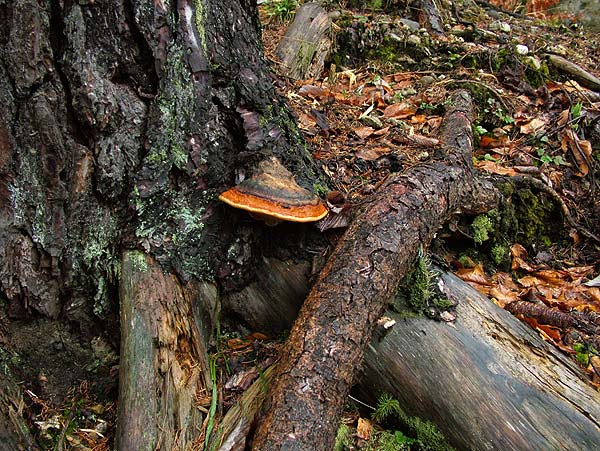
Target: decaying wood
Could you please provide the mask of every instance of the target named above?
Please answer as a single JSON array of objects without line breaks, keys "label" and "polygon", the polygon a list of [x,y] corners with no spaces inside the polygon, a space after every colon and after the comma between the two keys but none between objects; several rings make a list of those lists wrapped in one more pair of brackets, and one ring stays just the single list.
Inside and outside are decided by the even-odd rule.
[{"label": "decaying wood", "polygon": [[331,49],[332,42],[330,34],[332,22],[327,12],[317,3],[306,3],[298,8],[293,22],[279,44],[275,52],[282,65],[280,69],[281,73],[295,79],[303,79],[319,76],[323,70],[325,61]]},{"label": "decaying wood", "polygon": [[[524,323],[491,302],[467,284],[451,274],[442,272],[438,284],[449,299],[458,301],[457,320],[449,324],[422,317],[404,317],[387,310],[384,315],[396,320],[396,325],[381,340],[373,339],[365,352],[363,369],[355,387],[356,395],[363,401],[374,404],[379,393],[388,393],[398,399],[406,412],[434,422],[457,449],[524,451],[559,449],[574,451],[593,448],[592,444],[599,441],[600,397],[585,381],[585,377],[572,361],[544,341]],[[232,408],[223,421],[223,451],[243,449],[249,426],[255,419],[255,412],[264,399],[264,387],[272,382],[270,371],[242,396],[239,406]],[[296,315],[286,313],[294,310],[299,300],[288,297],[273,297],[273,308],[281,315],[274,321],[282,328],[289,327]],[[253,308],[246,317],[252,327],[260,327],[264,320],[259,311]],[[295,278],[302,276],[299,267],[294,267]]]},{"label": "decaying wood", "polygon": [[[360,213],[341,239],[304,304],[287,340],[272,388],[266,415],[259,425],[253,449],[265,451],[276,449],[303,449],[330,450],[333,446],[341,411],[375,324],[414,259],[420,245],[427,246],[438,228],[453,215],[468,208],[474,210],[488,208],[495,200],[492,189],[479,192],[474,183],[475,175],[472,167],[471,100],[466,91],[458,91],[452,97],[452,104],[445,118],[441,137],[444,144],[444,160],[413,168],[406,173],[390,177]],[[484,203],[475,205],[476,198]]]},{"label": "decaying wood", "polygon": [[574,63],[558,55],[550,54],[548,57],[549,62],[554,66],[574,78],[577,82],[583,86],[595,91],[600,91],[600,79]]},{"label": "decaying wood", "polygon": [[128,251],[123,254],[120,292],[121,304],[121,349],[119,383],[119,411],[117,428],[116,447],[120,450],[152,449],[187,450],[200,433],[204,416],[196,405],[197,396],[210,393],[211,382],[208,367],[206,350],[198,317],[193,310],[192,303],[204,301],[200,297],[201,289],[192,283],[182,287],[175,276],[164,273],[154,260],[137,251]]},{"label": "decaying wood", "polygon": [[[234,451],[246,449],[247,439],[252,426],[255,421],[259,411],[263,404],[267,394],[268,387],[272,380],[274,367],[271,366],[247,389],[233,407],[231,407],[223,419],[219,426],[219,433],[216,440],[220,443],[218,451]],[[282,305],[288,304],[284,301]]]},{"label": "decaying wood", "polygon": [[446,436],[458,449],[486,451],[594,450],[600,442],[600,394],[584,381],[585,376],[567,357],[545,342],[529,327],[495,305],[471,287],[451,274],[444,273],[441,278],[444,294],[458,301],[456,322],[451,324],[433,321],[423,317],[403,318],[396,314],[387,312],[397,323],[381,342],[371,342],[366,352],[364,370],[359,387],[364,398],[386,392],[397,398],[408,413],[434,421]]},{"label": "decaying wood", "polygon": [[30,433],[26,423],[22,416],[25,405],[22,392],[9,373],[5,369],[0,369],[0,451],[13,451],[17,450],[36,451],[39,449]]},{"label": "decaying wood", "polygon": [[438,9],[434,0],[420,0],[420,22],[424,24],[430,30],[436,35],[440,35],[444,34],[443,22],[441,18],[440,13]]}]

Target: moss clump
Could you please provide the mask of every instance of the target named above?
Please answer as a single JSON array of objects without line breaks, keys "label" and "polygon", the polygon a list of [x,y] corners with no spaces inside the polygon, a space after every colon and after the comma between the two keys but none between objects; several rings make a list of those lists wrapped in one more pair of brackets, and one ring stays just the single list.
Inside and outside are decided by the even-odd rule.
[{"label": "moss clump", "polygon": [[483,214],[476,217],[472,223],[473,237],[476,244],[481,244],[489,239],[489,234],[493,229],[493,224],[488,216]]},{"label": "moss clump", "polygon": [[431,298],[433,294],[432,288],[434,275],[430,268],[430,261],[426,256],[420,255],[417,259],[413,268],[406,278],[406,285],[408,289],[408,300],[409,304],[414,311],[420,312],[424,310],[428,302]]},{"label": "moss clump", "polygon": [[[387,393],[383,393],[378,399],[377,406],[373,415],[373,419],[379,423],[388,422],[399,426],[402,431],[395,431],[393,437],[385,436],[385,442],[396,447],[389,448],[385,447],[372,449],[416,449],[420,451],[454,451],[454,448],[449,445],[444,436],[434,424],[428,421],[412,416],[407,415],[401,407],[399,402]],[[409,448],[396,446],[413,445]],[[404,436],[404,433],[408,434],[411,438]]]},{"label": "moss clump", "polygon": [[495,264],[499,266],[509,263],[510,255],[510,250],[508,246],[504,244],[496,244],[491,248],[490,255]]}]

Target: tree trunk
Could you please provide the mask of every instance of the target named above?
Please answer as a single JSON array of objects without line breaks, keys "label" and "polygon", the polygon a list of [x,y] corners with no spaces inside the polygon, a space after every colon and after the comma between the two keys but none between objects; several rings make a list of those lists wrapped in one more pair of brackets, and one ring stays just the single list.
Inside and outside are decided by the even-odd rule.
[{"label": "tree trunk", "polygon": [[[262,55],[256,4],[242,0],[177,0],[170,2],[139,0],[72,2],[22,0],[18,2],[0,2],[0,21],[5,31],[0,37],[0,218],[0,299],[3,311],[0,343],[8,348],[25,349],[17,377],[59,400],[83,379],[91,381],[91,392],[99,397],[115,391],[114,362],[92,372],[86,369],[94,358],[94,344],[98,339],[116,351],[121,347],[119,441],[121,448],[137,449],[147,445],[189,449],[200,433],[201,415],[194,400],[211,387],[206,377],[206,336],[210,330],[210,307],[199,304],[247,285],[264,254],[283,252],[309,255],[305,249],[288,250],[281,243],[305,240],[304,226],[282,228],[272,233],[217,201],[219,193],[250,174],[257,162],[275,154],[307,189],[320,177],[286,104],[276,93]],[[264,233],[282,240],[260,244]],[[119,343],[119,309],[123,341]],[[137,264],[146,261],[149,274]],[[48,337],[60,332],[55,344]],[[142,383],[144,392],[136,391],[136,383]]]},{"label": "tree trunk", "polygon": [[420,246],[427,246],[438,228],[454,214],[468,210],[472,212],[493,205],[493,188],[481,192],[482,184],[478,188],[472,167],[471,100],[467,92],[459,91],[453,95],[451,105],[445,117],[441,136],[444,150],[441,161],[413,168],[401,175],[391,176],[382,186],[371,201],[366,204],[341,239],[302,307],[282,353],[265,417],[258,429],[253,449],[266,451],[283,448],[293,450],[329,450],[333,447],[340,414],[374,327],[414,259]]}]

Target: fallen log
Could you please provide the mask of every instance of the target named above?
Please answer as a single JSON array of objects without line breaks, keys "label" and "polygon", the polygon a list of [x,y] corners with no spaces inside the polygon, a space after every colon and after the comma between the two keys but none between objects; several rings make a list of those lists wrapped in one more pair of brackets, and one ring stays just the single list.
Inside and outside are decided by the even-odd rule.
[{"label": "fallen log", "polygon": [[265,451],[279,449],[308,450],[330,450],[333,446],[341,412],[375,325],[414,259],[420,246],[427,246],[440,226],[453,215],[466,211],[474,213],[491,207],[497,199],[495,190],[488,186],[483,189],[472,168],[471,99],[464,90],[453,94],[441,135],[443,146],[442,158],[426,165],[414,167],[405,173],[392,176],[383,184],[370,202],[366,203],[341,239],[302,307],[283,350],[268,400],[267,413],[259,424],[252,449]]},{"label": "fallen log", "polygon": [[[407,413],[434,422],[452,444],[459,450],[508,451],[568,450],[594,449],[592,444],[600,442],[600,396],[586,381],[586,377],[574,363],[510,313],[498,307],[466,283],[451,274],[441,271],[440,289],[450,300],[458,302],[456,321],[449,324],[417,316],[409,317],[386,310],[385,315],[395,320],[396,324],[382,339],[374,338],[365,351],[364,365],[353,391],[361,401],[373,404],[381,393],[387,393],[396,398]],[[270,370],[243,395],[238,405],[229,411],[221,424],[221,451],[244,449],[247,436],[265,397],[264,386],[272,384],[273,378]],[[239,303],[252,304],[257,292],[268,291],[273,312],[265,317],[260,308],[249,306],[245,318],[254,330],[262,330],[266,317],[271,321],[270,331],[278,334],[293,323],[296,309],[302,298],[302,288],[295,297],[280,287],[257,284]],[[304,265],[287,265],[269,258],[260,272],[275,273],[278,277],[295,281],[299,288],[306,272]],[[304,278],[304,286],[308,288],[308,279]]]},{"label": "fallen log", "polygon": [[585,375],[571,360],[541,339],[533,330],[506,311],[502,310],[470,286],[451,274],[445,272],[441,277],[444,295],[458,302],[456,322],[451,324],[430,320],[424,317],[401,318],[398,314],[387,312],[397,323],[383,340],[370,342],[365,355],[365,363],[358,389],[361,399],[373,402],[378,393],[386,392],[394,396],[408,413],[433,421],[457,449],[482,451],[593,450],[600,444],[600,395],[585,380]]}]

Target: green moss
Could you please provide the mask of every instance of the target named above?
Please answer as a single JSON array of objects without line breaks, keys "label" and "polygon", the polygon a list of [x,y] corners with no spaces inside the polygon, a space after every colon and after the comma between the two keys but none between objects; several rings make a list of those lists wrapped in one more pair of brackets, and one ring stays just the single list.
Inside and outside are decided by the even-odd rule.
[{"label": "green moss", "polygon": [[205,55],[207,54],[207,46],[206,33],[204,25],[204,7],[203,0],[195,0],[194,2],[196,7],[195,10],[195,21],[202,48],[203,48]]},{"label": "green moss", "polygon": [[490,218],[487,214],[483,214],[476,216],[471,225],[473,232],[473,237],[476,244],[481,244],[486,241],[490,239],[490,234],[494,229],[494,224]]},{"label": "green moss", "polygon": [[495,244],[491,249],[490,253],[491,257],[495,264],[499,266],[508,263],[510,255],[510,250],[508,246],[504,244]]},{"label": "green moss", "polygon": [[[394,450],[415,449],[421,451],[455,451],[447,442],[444,436],[434,424],[416,417],[407,415],[401,407],[399,402],[387,393],[383,393],[378,399],[377,405],[372,419],[380,423],[394,421],[411,437],[406,437],[403,432],[395,431],[390,436],[389,430],[383,441],[378,437],[374,437],[380,444],[378,447],[369,449],[385,450],[390,449]],[[410,448],[404,447],[406,445],[413,445]]]},{"label": "green moss", "polygon": [[352,432],[350,427],[342,423],[338,429],[337,433],[334,447],[334,451],[343,451],[351,449],[352,443]]},{"label": "green moss", "polygon": [[318,182],[313,184],[313,190],[315,194],[323,198],[326,196],[329,191],[329,188]]},{"label": "green moss", "polygon": [[428,257],[422,254],[417,257],[410,272],[406,275],[401,284],[392,305],[394,310],[404,315],[412,316],[424,313],[435,295],[434,281],[437,276],[436,272],[432,270],[430,261]]},{"label": "green moss", "polygon": [[552,242],[549,236],[552,232],[553,224],[557,224],[556,217],[555,206],[549,202],[544,202],[530,190],[526,189],[521,189],[516,193],[515,208],[515,214],[518,219],[519,227],[518,231],[521,238],[520,242],[524,243],[528,245],[532,243],[542,243],[549,246]]}]

